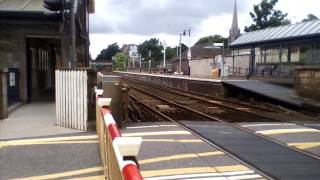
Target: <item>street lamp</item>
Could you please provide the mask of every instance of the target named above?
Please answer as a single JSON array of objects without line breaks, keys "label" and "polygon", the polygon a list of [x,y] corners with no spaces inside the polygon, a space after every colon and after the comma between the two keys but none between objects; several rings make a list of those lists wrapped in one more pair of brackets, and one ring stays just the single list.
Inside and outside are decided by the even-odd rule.
[{"label": "street lamp", "polygon": [[[187,32],[188,33],[189,39],[190,41],[191,29],[191,28],[187,29],[184,29],[181,34],[181,32],[178,34],[180,35],[179,42],[179,74],[181,74],[181,53],[182,55],[181,50],[182,52],[181,48],[182,36],[187,36]],[[190,46],[189,44],[187,56],[188,60],[189,74],[190,76],[190,67],[191,55],[191,51]]]}]

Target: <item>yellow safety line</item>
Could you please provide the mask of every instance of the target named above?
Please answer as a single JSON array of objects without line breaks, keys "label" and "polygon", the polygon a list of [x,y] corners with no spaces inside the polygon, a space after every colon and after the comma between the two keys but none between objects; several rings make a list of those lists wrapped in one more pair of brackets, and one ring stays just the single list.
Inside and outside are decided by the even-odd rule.
[{"label": "yellow safety line", "polygon": [[34,141],[26,142],[22,143],[22,142],[19,143],[13,142],[14,143],[10,142],[0,142],[0,148],[4,147],[13,146],[17,146],[34,145],[42,145],[59,144],[83,144],[98,143],[98,141],[96,140],[89,140],[87,141],[57,141],[43,142],[39,141],[41,142]]},{"label": "yellow safety line", "polygon": [[176,160],[180,159],[193,158],[202,157],[218,155],[223,155],[224,153],[220,151],[216,151],[212,152],[208,152],[196,154],[183,154],[167,156],[163,157],[159,157],[148,159],[143,160],[139,161],[139,164],[145,164],[158,162],[165,161]]},{"label": "yellow safety line", "polygon": [[190,132],[186,131],[161,131],[157,132],[149,132],[133,133],[125,133],[121,135],[127,137],[138,136],[153,136],[168,135],[187,135],[191,134]]},{"label": "yellow safety line", "polygon": [[245,171],[250,170],[249,168],[243,165],[234,165],[230,166],[221,166],[215,167],[219,172],[223,172],[238,171]]},{"label": "yellow safety line", "polygon": [[203,141],[199,139],[143,139],[143,142],[173,142],[188,143],[202,143]]},{"label": "yellow safety line", "polygon": [[28,142],[33,141],[31,142],[47,141],[55,141],[72,140],[79,140],[92,139],[96,139],[99,137],[96,135],[90,135],[88,136],[73,136],[61,137],[49,138],[45,138],[29,139],[18,140],[2,141],[5,142],[12,142],[16,143],[23,142]]},{"label": "yellow safety line", "polygon": [[293,146],[299,149],[302,149],[303,150],[312,148],[320,146],[320,142],[306,142],[302,143],[287,143],[288,146]]},{"label": "yellow safety line", "polygon": [[104,175],[100,175],[102,176],[95,176],[81,177],[69,179],[67,180],[105,180],[105,179]]},{"label": "yellow safety line", "polygon": [[209,167],[202,167],[184,168],[167,169],[148,171],[141,171],[141,173],[144,178],[160,176],[177,175],[185,174],[204,173],[212,173],[221,172],[240,171],[246,171],[250,169],[245,166],[241,165],[233,165],[231,166],[227,166]]},{"label": "yellow safety line", "polygon": [[89,168],[76,170],[63,172],[59,173],[48,174],[46,175],[34,176],[22,178],[18,178],[14,180],[45,180],[50,179],[65,178],[69,176],[72,176],[84,174],[96,172],[103,171],[103,168],[101,167],[92,167],[94,168]]},{"label": "yellow safety line", "polygon": [[273,135],[282,134],[299,133],[320,133],[320,130],[315,129],[311,129],[312,128],[308,129],[280,129],[268,130],[256,131],[256,133],[258,133],[266,135]]}]

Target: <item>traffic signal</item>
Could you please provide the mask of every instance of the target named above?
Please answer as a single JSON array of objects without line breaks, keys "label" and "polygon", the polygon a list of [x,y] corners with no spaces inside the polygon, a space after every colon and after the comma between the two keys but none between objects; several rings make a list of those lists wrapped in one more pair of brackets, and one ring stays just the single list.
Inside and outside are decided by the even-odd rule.
[{"label": "traffic signal", "polygon": [[44,0],[44,7],[49,10],[54,11],[58,11],[62,10],[62,2],[63,4],[62,0]]}]

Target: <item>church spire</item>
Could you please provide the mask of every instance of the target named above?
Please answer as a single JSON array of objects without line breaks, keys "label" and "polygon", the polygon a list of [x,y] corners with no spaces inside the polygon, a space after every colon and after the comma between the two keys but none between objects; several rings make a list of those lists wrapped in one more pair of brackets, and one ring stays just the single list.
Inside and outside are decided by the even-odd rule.
[{"label": "church spire", "polygon": [[240,29],[238,27],[238,23],[237,8],[237,1],[235,0],[233,12],[233,18],[231,28],[229,34],[230,42],[232,42],[237,39],[240,35]]}]

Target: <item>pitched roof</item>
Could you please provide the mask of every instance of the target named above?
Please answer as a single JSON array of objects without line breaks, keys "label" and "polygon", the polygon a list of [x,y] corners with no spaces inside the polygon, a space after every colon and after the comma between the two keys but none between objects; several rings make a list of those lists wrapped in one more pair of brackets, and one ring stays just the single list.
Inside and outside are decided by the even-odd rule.
[{"label": "pitched roof", "polygon": [[[207,58],[213,58],[217,55],[221,55],[222,54],[222,50],[219,48],[204,48],[209,44],[201,44],[199,45],[195,45],[191,47],[191,54],[192,58],[196,59]],[[186,59],[187,57],[188,50],[182,52],[181,56]]]},{"label": "pitched roof", "polygon": [[275,42],[292,40],[301,39],[307,38],[320,37],[320,20],[316,20],[312,21],[309,21],[295,24],[279,26],[251,32],[246,33],[242,35],[232,43],[231,43],[230,47],[245,47],[257,45],[267,43],[271,43]]},{"label": "pitched roof", "polygon": [[50,10],[45,9],[43,6],[43,0],[0,0],[0,11],[9,11],[28,12],[47,12]]}]

